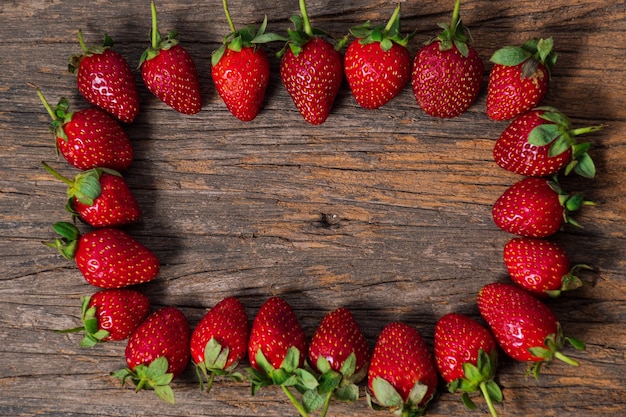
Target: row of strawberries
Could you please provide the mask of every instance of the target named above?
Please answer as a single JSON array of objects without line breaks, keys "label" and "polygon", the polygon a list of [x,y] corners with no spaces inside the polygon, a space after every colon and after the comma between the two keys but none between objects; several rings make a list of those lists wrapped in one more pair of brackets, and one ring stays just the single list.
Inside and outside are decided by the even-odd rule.
[{"label": "row of strawberries", "polygon": [[[240,120],[247,121],[254,119],[263,107],[270,76],[270,63],[262,44],[276,41],[286,42],[284,48],[279,52],[281,81],[304,119],[314,125],[322,124],[328,117],[345,75],[357,103],[363,108],[376,109],[390,101],[410,82],[418,104],[428,115],[444,118],[456,117],[466,111],[475,101],[482,85],[484,65],[477,51],[471,46],[459,13],[460,0],[456,0],[451,22],[442,26],[444,31],[421,48],[412,60],[406,45],[416,32],[403,36],[400,31],[400,5],[396,9],[386,25],[373,26],[369,21],[354,28],[340,41],[333,40],[324,31],[311,27],[304,0],[299,0],[301,15],[292,17],[294,28],[288,30],[287,36],[266,32],[267,17],[258,29],[251,25],[236,31],[225,0],[224,9],[231,31],[224,39],[223,45],[213,53],[211,75],[217,90],[229,111]],[[504,47],[493,54],[487,94],[486,114],[493,120],[507,120],[536,106],[546,93],[549,79],[549,68],[555,63],[556,55],[551,53],[552,41],[534,39],[519,47]],[[121,121],[131,123],[139,113],[139,99],[131,67],[121,55],[112,49],[113,41],[106,34],[103,46],[87,48],[79,31],[82,53],[71,56],[69,69],[77,75],[79,92],[92,104],[106,111]],[[156,6],[151,3],[152,17],[151,44],[140,59],[141,76],[147,89],[164,102],[183,114],[196,114],[202,109],[202,102],[197,68],[191,56],[177,40],[175,30],[162,37],[157,26]],[[348,41],[350,35],[354,37],[342,58],[340,51]]]},{"label": "row of strawberries", "polygon": [[[53,226],[62,237],[50,244],[75,261],[86,281],[105,290],[83,299],[83,346],[91,346],[100,341],[129,339],[126,354],[128,368],[113,374],[124,381],[131,380],[137,388],[152,388],[163,399],[174,402],[169,382],[183,372],[191,358],[209,388],[215,375],[228,375],[241,381],[242,375],[232,371],[247,353],[251,367],[248,371],[254,394],[265,385],[280,385],[303,416],[321,407],[325,415],[332,397],[352,401],[360,397],[356,383],[368,376],[368,397],[373,407],[399,409],[410,414],[421,413],[436,391],[438,369],[452,391],[462,391],[465,404],[473,406],[469,393],[481,391],[493,416],[497,415],[492,402],[502,400],[502,393],[494,381],[498,343],[510,357],[535,364],[535,376],[543,363],[555,357],[576,364],[560,352],[565,339],[556,318],[545,304],[517,287],[498,283],[485,286],[478,294],[478,307],[491,332],[469,317],[452,313],[441,318],[435,328],[434,358],[416,329],[404,323],[390,323],[380,334],[372,355],[350,312],[343,308],[327,314],[309,345],[290,305],[280,298],[270,298],[260,309],[249,332],[244,307],[234,298],[226,298],[209,311],[190,336],[187,318],[175,307],[166,307],[149,315],[150,306],[147,297],[136,290],[122,287],[150,281],[158,275],[159,263],[155,255],[117,226],[138,221],[142,212],[118,171],[130,166],[133,151],[119,124],[94,108],[70,114],[65,99],[53,110],[38,91],[51,117],[59,149],[71,164],[84,171],[71,181],[44,164],[51,173],[68,184],[69,210],[96,229],[81,236],[75,225],[62,221]],[[503,48],[502,64],[495,63],[490,78],[487,113],[492,120],[516,118],[497,141],[493,154],[500,166],[523,175],[549,176],[565,168],[591,178],[596,170],[586,152],[589,144],[576,145],[572,137],[598,128],[572,129],[568,118],[553,108],[532,109],[545,95],[549,73],[546,63],[555,63],[550,39],[527,42],[522,48]],[[553,183],[541,178],[528,178],[513,186],[494,204],[494,222],[506,231],[523,236],[511,240],[505,249],[505,262],[515,282],[537,293],[555,295],[561,290],[579,286],[581,281],[569,271],[569,261],[560,246],[537,237],[547,237],[561,228],[564,215],[563,202],[569,211],[585,203],[580,196],[559,197]],[[114,52],[109,47],[73,59],[81,92],[90,102],[101,106],[123,121],[131,122],[139,107],[128,100],[113,93],[130,89],[114,87],[125,76],[103,77],[104,85],[93,85],[93,75],[106,72],[99,62],[88,60]],[[385,28],[369,28],[369,23],[353,31],[354,36],[369,40],[352,43],[356,65],[361,73],[366,62],[374,69],[378,58],[403,54],[391,52],[408,39],[399,37],[398,7]],[[446,56],[435,62],[450,64],[442,74],[453,73],[452,68],[476,53],[468,46],[458,14],[460,2],[456,2],[451,24],[424,54]],[[291,43],[284,56],[294,55],[288,66],[310,47],[314,56],[326,48],[310,28],[304,4],[301,0],[302,19],[292,19],[309,37],[295,30],[289,35],[303,38],[300,50]],[[376,108],[393,98],[373,98],[386,90],[350,79],[349,52],[345,53],[346,74],[356,99],[363,107]],[[157,93],[176,85],[187,101],[186,111],[180,103],[171,106],[189,115],[199,111],[188,85],[169,80],[152,92],[167,103],[176,93]],[[522,98],[523,106],[499,103],[495,86],[505,78],[507,86],[515,85],[516,97],[534,97],[532,102]],[[474,102],[475,96],[451,99],[437,94],[456,94],[443,87],[428,92],[438,104],[463,102],[466,109]],[[156,47],[146,52],[142,66],[160,57],[171,63],[174,55],[189,63],[188,53],[157,52]],[[246,36],[233,30],[232,39],[216,56],[234,54],[233,42],[241,42]],[[71,138],[97,138],[77,155]],[[153,3],[153,46],[162,43],[156,27],[156,11]],[[455,117],[449,113],[429,112],[428,100],[419,103],[427,113],[440,117]],[[179,51],[173,36],[166,37],[166,51]],[[307,121],[318,125],[327,117],[308,119],[310,108],[302,112]],[[98,104],[97,93],[107,92],[108,102]],[[553,268],[546,265],[557,258],[558,272],[546,275]],[[265,36],[263,27],[256,36],[275,41],[276,35]],[[575,339],[566,339],[579,349],[584,345]],[[426,93],[430,89],[424,84],[415,93]],[[513,55],[518,63],[503,65]],[[161,79],[154,68],[145,72]],[[419,53],[414,65],[414,75],[419,67]],[[312,96],[317,91],[298,87]],[[413,77],[415,82],[433,77]],[[509,220],[518,219],[524,228]],[[528,162],[529,151],[536,159]],[[292,390],[302,394],[298,400]],[[390,53],[381,55],[376,48]],[[374,85],[384,85],[381,78]]]}]

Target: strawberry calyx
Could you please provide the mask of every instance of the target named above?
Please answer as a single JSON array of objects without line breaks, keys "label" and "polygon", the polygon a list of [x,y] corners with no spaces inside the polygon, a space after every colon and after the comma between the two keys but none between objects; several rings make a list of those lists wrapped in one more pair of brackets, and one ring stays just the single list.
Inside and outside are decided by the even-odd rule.
[{"label": "strawberry calyx", "polygon": [[301,15],[295,15],[290,18],[294,26],[294,29],[288,28],[287,30],[288,34],[286,46],[277,53],[277,57],[282,57],[286,51],[286,48],[289,47],[294,55],[298,56],[302,50],[304,45],[312,39],[318,37],[320,37],[331,43],[335,43],[334,48],[337,51],[341,50],[347,41],[348,39],[348,34],[338,42],[335,42],[326,31],[311,26],[306,5],[305,0],[299,0],[299,6]]},{"label": "strawberry calyx", "polygon": [[88,48],[85,43],[83,37],[82,30],[78,30],[77,36],[82,52],[78,54],[71,55],[68,61],[68,71],[73,74],[77,73],[80,63],[84,57],[98,54],[102,54],[105,50],[111,48],[114,44],[113,39],[104,32],[104,39],[102,44],[93,46]]},{"label": "strawberry calyx", "polygon": [[174,394],[170,384],[175,374],[167,372],[169,364],[167,358],[163,356],[156,359],[147,365],[142,364],[135,366],[132,370],[127,368],[111,373],[112,376],[121,380],[123,388],[129,378],[135,387],[136,393],[142,389],[152,389],[159,398],[168,403],[174,404]]},{"label": "strawberry calyx", "polygon": [[461,398],[465,406],[469,409],[473,410],[477,408],[476,404],[471,399],[469,394],[477,391],[481,392],[493,417],[497,417],[497,413],[492,402],[501,402],[503,399],[502,391],[498,385],[494,380],[497,367],[498,354],[496,348],[488,354],[481,348],[479,351],[476,366],[470,362],[463,363],[464,377],[451,381],[448,385],[448,390],[452,393],[459,391],[463,393]]},{"label": "strawberry calyx", "polygon": [[411,390],[405,402],[402,397],[390,382],[379,376],[372,380],[372,389],[375,399],[368,391],[366,394],[368,403],[372,409],[379,411],[387,409],[394,411],[394,413],[403,417],[417,417],[423,415],[430,398],[420,406],[429,389],[427,385],[417,381]]},{"label": "strawberry calyx", "polygon": [[576,220],[570,216],[570,213],[578,210],[583,206],[595,206],[596,202],[585,200],[583,195],[581,193],[567,194],[561,187],[556,176],[554,176],[547,181],[549,186],[558,196],[559,201],[563,209],[563,217],[564,223],[572,225],[576,227],[582,228],[582,225]]},{"label": "strawberry calyx", "polygon": [[373,43],[378,42],[382,50],[386,52],[390,50],[394,43],[402,46],[406,46],[411,38],[416,32],[402,38],[400,31],[400,4],[398,4],[389,20],[385,26],[381,25],[372,27],[370,21],[368,21],[361,25],[350,28],[350,34],[359,39],[359,44],[366,45]]},{"label": "strawberry calyx", "polygon": [[84,336],[80,343],[80,347],[87,348],[92,347],[106,340],[110,334],[107,330],[99,328],[99,324],[96,315],[97,311],[95,306],[89,307],[91,296],[85,296],[81,298],[81,315],[83,326],[62,330],[55,330],[56,333],[66,334],[71,333],[84,332]]},{"label": "strawberry calyx", "polygon": [[593,285],[593,282],[581,279],[577,274],[579,270],[594,270],[591,266],[584,264],[577,264],[572,267],[570,271],[562,277],[561,281],[562,283],[560,288],[553,290],[546,290],[545,293],[550,297],[555,298],[561,295],[562,291],[568,291],[576,289],[581,287],[585,285]]},{"label": "strawberry calyx", "polygon": [[239,30],[236,29],[229,12],[227,0],[223,0],[223,6],[225,13],[231,32],[224,37],[222,46],[214,52],[211,57],[213,66],[217,65],[225,52],[228,49],[238,52],[245,47],[256,47],[260,44],[275,41],[288,41],[288,38],[274,33],[265,33],[267,26],[267,16],[265,16],[263,21],[258,29],[253,25],[249,25]]},{"label": "strawberry calyx", "polygon": [[[226,367],[230,350],[228,347],[223,347],[213,336],[207,343],[204,352],[204,361],[196,364],[196,373],[200,382],[200,388],[208,394],[210,391],[213,383],[216,376],[225,376],[237,382],[242,382],[243,378],[242,374],[234,371],[240,361],[234,361],[230,366]],[[206,380],[206,388],[204,387]]]},{"label": "strawberry calyx", "polygon": [[548,153],[548,157],[554,157],[561,154],[569,149],[572,149],[572,157],[565,169],[565,174],[569,175],[572,171],[586,178],[594,178],[596,171],[595,165],[588,152],[591,146],[589,142],[583,143],[576,143],[577,136],[598,131],[602,129],[605,125],[599,125],[573,129],[572,124],[570,119],[556,108],[547,106],[534,108],[539,112],[539,117],[548,122],[539,125],[532,129],[528,137],[528,142],[533,145],[538,146],[545,146],[550,145]]},{"label": "strawberry calyx", "polygon": [[515,66],[523,64],[522,71],[522,78],[528,78],[534,75],[540,63],[544,65],[550,75],[550,71],[556,63],[558,54],[553,51],[554,42],[552,38],[531,39],[525,42],[521,47],[513,46],[506,46],[496,51],[490,59],[493,63],[506,66]]},{"label": "strawberry calyx", "polygon": [[326,415],[330,402],[333,397],[341,401],[354,402],[358,400],[359,396],[359,389],[356,384],[365,378],[367,374],[367,364],[361,367],[359,371],[355,373],[357,361],[356,355],[353,351],[343,363],[339,371],[333,370],[330,363],[324,356],[320,355],[317,360],[316,366],[320,374],[318,378],[319,384],[317,388],[317,393],[324,398],[324,402],[321,414],[322,417]]},{"label": "strawberry calyx", "polygon": [[150,60],[158,56],[161,50],[167,50],[173,47],[179,43],[177,37],[179,33],[175,30],[170,31],[164,38],[162,36],[158,29],[157,13],[154,1],[151,1],[151,15],[152,17],[151,22],[152,24],[150,34],[151,43],[150,47],[145,50],[141,56],[138,67],[141,67],[144,61]]},{"label": "strawberry calyx", "polygon": [[41,242],[45,245],[54,249],[57,249],[64,258],[70,260],[74,259],[77,248],[78,241],[80,237],[80,233],[78,229],[75,225],[68,222],[55,222],[52,227],[55,232],[61,236],[61,237],[52,242]]},{"label": "strawberry calyx", "polygon": [[450,23],[439,23],[438,26],[443,29],[443,32],[436,37],[426,42],[427,45],[435,42],[439,42],[440,51],[450,50],[454,45],[463,57],[469,57],[469,49],[468,44],[469,40],[466,34],[469,30],[464,26],[460,17],[460,0],[456,0],[455,3],[452,16]]},{"label": "strawberry calyx", "polygon": [[[279,368],[274,368],[266,358],[260,348],[255,355],[256,363],[260,370],[251,367],[247,368],[248,378],[251,383],[251,392],[253,396],[263,387],[273,385],[280,386],[302,417],[308,417],[308,413],[317,409],[321,406],[324,400],[317,393],[316,389],[319,383],[316,377],[309,371],[303,368],[299,367],[300,361],[300,350],[293,345],[288,350]],[[295,396],[291,390],[292,387],[302,394],[302,401],[300,402]]]},{"label": "strawberry calyx", "polygon": [[[50,125],[50,129],[56,137],[62,138],[66,143],[69,140],[63,128],[64,125],[72,120],[73,112],[69,112],[70,103],[66,98],[61,98],[56,106],[52,108],[39,88],[35,86],[36,92],[42,103],[52,120]],[[58,154],[58,143],[56,147]]]},{"label": "strawberry calyx", "polygon": [[557,332],[548,335],[544,340],[544,346],[533,347],[528,349],[531,354],[536,357],[535,361],[529,367],[527,371],[527,375],[532,374],[537,380],[539,376],[541,367],[545,363],[550,361],[556,358],[572,366],[579,366],[578,362],[562,353],[561,350],[564,346],[565,342],[569,342],[576,350],[585,350],[586,346],[583,341],[575,338],[564,336],[561,325],[557,321]]}]

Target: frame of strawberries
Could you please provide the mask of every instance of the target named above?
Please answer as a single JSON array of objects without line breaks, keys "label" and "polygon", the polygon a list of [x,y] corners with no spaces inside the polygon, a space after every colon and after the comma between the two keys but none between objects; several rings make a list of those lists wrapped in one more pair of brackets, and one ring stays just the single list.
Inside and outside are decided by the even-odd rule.
[{"label": "frame of strawberries", "polygon": [[[360,399],[358,383],[366,380],[366,398],[373,409],[388,409],[405,416],[421,415],[435,395],[440,376],[469,408],[477,408],[471,394],[481,393],[491,414],[497,417],[497,403],[505,400],[496,380],[499,349],[514,359],[529,363],[529,373],[538,378],[542,365],[556,358],[576,367],[578,362],[562,353],[565,343],[584,350],[584,342],[564,335],[559,321],[542,299],[587,284],[577,274],[592,267],[582,264],[572,265],[560,245],[544,239],[558,232],[567,222],[578,225],[569,213],[592,203],[561,189],[557,175],[575,173],[590,179],[596,174],[589,143],[577,143],[577,136],[599,130],[602,126],[574,128],[567,116],[555,108],[541,105],[550,84],[550,71],[557,58],[552,39],[532,39],[520,46],[505,46],[492,54],[485,114],[489,119],[511,121],[495,144],[493,155],[498,166],[526,177],[507,189],[493,206],[493,220],[499,228],[515,236],[504,247],[504,261],[513,282],[486,284],[477,295],[477,304],[485,324],[453,312],[437,320],[432,353],[416,329],[402,322],[389,323],[380,334],[372,351],[350,311],[343,307],[326,314],[309,342],[291,306],[281,297],[271,297],[260,307],[251,327],[244,307],[235,297],[227,297],[208,311],[191,333],[184,313],[172,306],[150,312],[149,298],[131,286],[152,281],[160,271],[159,259],[120,227],[141,220],[142,211],[120,172],[132,165],[133,149],[121,123],[132,123],[141,109],[131,68],[106,35],[103,45],[87,48],[79,31],[78,38],[83,52],[70,57],[69,70],[76,74],[78,90],[93,107],[73,113],[64,99],[52,108],[38,88],[37,93],[49,114],[59,153],[80,172],[72,179],[65,178],[46,163],[43,168],[68,185],[67,207],[72,216],[94,228],[82,236],[73,222],[58,222],[53,227],[60,237],[46,244],[75,262],[87,282],[102,290],[82,300],[82,326],[60,332],[83,332],[82,347],[128,339],[125,355],[128,367],[111,374],[137,389],[151,389],[166,402],[175,403],[171,384],[193,361],[201,387],[208,393],[216,379],[228,378],[250,384],[253,395],[266,386],[279,385],[302,417],[316,411],[325,416],[333,400],[356,401]],[[299,1],[301,14],[292,18],[293,28],[285,35],[266,32],[267,18],[260,27],[234,28],[226,0],[222,3],[231,31],[212,57],[212,78],[220,97],[232,115],[244,122],[253,120],[262,109],[271,69],[263,44],[282,41],[285,46],[279,53],[281,81],[305,122],[315,125],[323,124],[330,113],[344,75],[359,106],[373,110],[386,104],[410,83],[419,107],[431,117],[454,118],[473,105],[481,88],[484,67],[460,18],[460,0],[456,0],[450,22],[411,58],[406,46],[413,34],[401,35],[399,4],[385,25],[375,26],[369,22],[353,27],[344,39],[332,40],[326,32],[311,26],[304,1]],[[150,45],[140,59],[141,76],[148,90],[176,111],[192,116],[202,109],[198,75],[192,57],[178,41],[175,30],[164,36],[158,30],[156,6],[153,1]],[[237,367],[247,356],[250,366],[243,375]]]}]

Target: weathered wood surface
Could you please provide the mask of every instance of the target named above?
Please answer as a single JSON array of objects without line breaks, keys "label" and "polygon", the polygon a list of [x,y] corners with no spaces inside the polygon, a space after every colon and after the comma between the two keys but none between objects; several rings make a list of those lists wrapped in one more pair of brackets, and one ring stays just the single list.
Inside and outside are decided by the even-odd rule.
[{"label": "weathered wood surface", "polygon": [[[489,208],[505,188],[519,178],[496,167],[490,149],[506,124],[489,121],[484,114],[485,92],[467,114],[452,120],[434,120],[420,111],[408,86],[398,98],[376,112],[358,108],[345,83],[329,120],[317,128],[304,123],[279,81],[276,58],[265,109],[254,122],[240,123],[226,111],[210,80],[210,55],[228,30],[219,1],[182,2],[158,1],[161,30],[177,29],[199,67],[205,103],[200,115],[180,116],[148,94],[137,75],[143,110],[134,124],[126,127],[136,149],[136,160],[125,176],[144,210],[144,222],[127,229],[159,256],[164,268],[156,281],[142,287],[155,307],[172,304],[183,309],[193,326],[210,306],[229,294],[239,296],[251,318],[270,295],[282,295],[293,307],[310,336],[325,313],[339,306],[350,307],[372,346],[379,331],[390,321],[403,320],[417,327],[431,345],[436,318],[453,310],[476,316],[475,295],[482,284],[507,279],[500,252],[510,237],[493,225]],[[164,415],[281,416],[297,414],[279,389],[268,388],[251,398],[248,385],[219,381],[208,398],[197,389],[192,368],[175,384],[176,406],[158,402],[152,393],[124,390],[107,374],[123,366],[124,342],[85,350],[78,347],[79,336],[54,334],[50,330],[77,326],[80,296],[94,292],[72,264],[39,243],[53,238],[51,222],[68,218],[64,210],[64,187],[39,166],[44,159],[69,176],[74,172],[56,156],[46,114],[29,82],[39,85],[52,103],[66,95],[76,109],[87,106],[75,90],[75,78],[66,71],[67,56],[80,50],[75,33],[81,27],[89,45],[98,42],[105,31],[117,41],[117,49],[134,65],[148,43],[149,11],[148,1],[86,2],[24,0],[0,3],[0,43],[2,51],[0,86],[0,242],[0,415]],[[502,416],[620,416],[626,414],[625,306],[626,122],[626,9],[623,1],[515,1],[465,0],[461,13],[485,62],[500,45],[521,43],[529,37],[553,37],[560,56],[546,103],[563,109],[577,126],[604,123],[608,127],[590,137],[599,174],[594,180],[567,178],[563,183],[599,204],[578,214],[584,229],[567,229],[556,236],[575,262],[588,262],[598,269],[598,284],[550,302],[568,334],[588,341],[587,352],[566,351],[582,363],[578,370],[560,363],[547,365],[539,381],[524,378],[525,366],[503,357],[498,378],[506,400],[496,408]],[[365,19],[384,24],[394,7],[392,1],[308,1],[312,22],[338,37]],[[453,1],[403,2],[403,30],[419,32],[409,45],[412,53],[438,30],[435,23],[448,20]],[[297,1],[229,2],[237,26],[258,22],[268,13],[270,30],[284,33],[297,9]],[[428,408],[428,416],[486,415],[484,403],[479,400],[480,412],[467,412],[456,395],[446,393],[442,383],[441,394]],[[364,397],[355,405],[332,403],[330,414],[345,416],[386,415],[369,410]]]}]

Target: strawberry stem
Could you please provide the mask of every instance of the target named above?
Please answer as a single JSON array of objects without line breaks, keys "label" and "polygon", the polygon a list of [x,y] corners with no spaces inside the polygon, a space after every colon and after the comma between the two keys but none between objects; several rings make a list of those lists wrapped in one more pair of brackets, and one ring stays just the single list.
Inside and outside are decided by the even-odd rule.
[{"label": "strawberry stem", "polygon": [[151,4],[152,25],[151,36],[151,44],[152,48],[156,50],[158,47],[158,35],[157,14],[156,7],[154,1],[152,1]]},{"label": "strawberry stem", "polygon": [[459,22],[460,8],[461,0],[456,0],[452,15],[451,26],[450,24],[451,32],[452,34],[456,33],[456,28]]},{"label": "strawberry stem", "polygon": [[313,31],[309,20],[308,13],[306,7],[305,0],[299,0],[299,6],[303,20],[304,27],[304,31],[307,35],[311,36],[313,35]]},{"label": "strawberry stem", "polygon": [[209,394],[213,384],[215,377],[215,372],[211,372],[210,376],[208,377],[206,390],[204,391],[208,394]]},{"label": "strawberry stem", "polygon": [[73,187],[74,183],[74,182],[63,176],[59,173],[56,171],[46,163],[42,161],[42,164],[45,169],[52,175],[56,178],[62,181],[68,185]]},{"label": "strawberry stem", "polygon": [[582,128],[574,129],[568,132],[572,136],[576,136],[589,133],[595,132],[600,130],[604,128],[604,125],[595,125],[597,126],[593,126]]},{"label": "strawberry stem", "polygon": [[393,13],[391,17],[387,23],[384,29],[384,33],[388,33],[390,31],[394,24],[400,12],[400,4],[398,4]]},{"label": "strawberry stem", "polygon": [[234,33],[236,32],[236,29],[230,15],[228,7],[227,0],[223,0],[223,7],[231,32]]},{"label": "strawberry stem", "polygon": [[573,359],[570,358],[562,353],[557,351],[557,352],[554,353],[554,357],[570,365],[575,366],[579,366],[579,363]]},{"label": "strawberry stem", "polygon": [[308,413],[307,412],[302,405],[293,394],[286,385],[281,385],[282,390],[283,390],[289,399],[298,411],[302,417],[308,417]]},{"label": "strawberry stem", "polygon": [[58,118],[56,114],[50,106],[40,89],[36,86],[36,91],[43,105],[53,121],[58,119]]},{"label": "strawberry stem", "polygon": [[82,31],[79,29],[77,34],[79,43],[84,54],[88,53],[88,49],[85,43],[82,35]]},{"label": "strawberry stem", "polygon": [[332,396],[333,392],[333,390],[329,391],[331,392],[328,392],[323,405],[323,408],[321,412],[320,417],[325,417],[327,412],[328,411]]},{"label": "strawberry stem", "polygon": [[497,413],[493,404],[493,402],[489,393],[487,387],[486,381],[482,381],[479,385],[481,391],[492,416],[493,417],[498,417]]}]

